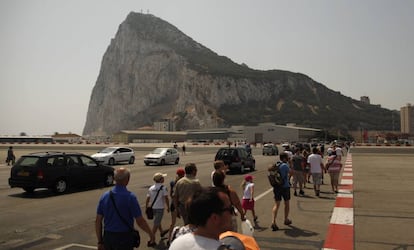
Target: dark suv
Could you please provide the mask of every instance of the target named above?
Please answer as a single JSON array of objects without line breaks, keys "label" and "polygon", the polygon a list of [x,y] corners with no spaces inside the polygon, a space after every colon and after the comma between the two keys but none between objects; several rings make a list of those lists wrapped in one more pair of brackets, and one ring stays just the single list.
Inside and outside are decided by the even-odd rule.
[{"label": "dark suv", "polygon": [[225,164],[229,166],[229,170],[231,171],[235,170],[241,173],[244,173],[246,168],[249,168],[250,172],[255,170],[255,160],[253,156],[247,152],[245,148],[238,147],[236,148],[220,148],[216,154],[215,159],[216,160],[223,160]]},{"label": "dark suv", "polygon": [[10,187],[18,187],[22,188],[27,192],[31,193],[37,188],[47,188],[52,190],[59,194],[67,191],[69,187],[80,187],[96,185],[103,185],[108,186],[113,185],[114,177],[114,168],[107,166],[101,165],[94,159],[86,155],[79,153],[45,152],[24,155],[19,159],[11,169],[9,181]]}]

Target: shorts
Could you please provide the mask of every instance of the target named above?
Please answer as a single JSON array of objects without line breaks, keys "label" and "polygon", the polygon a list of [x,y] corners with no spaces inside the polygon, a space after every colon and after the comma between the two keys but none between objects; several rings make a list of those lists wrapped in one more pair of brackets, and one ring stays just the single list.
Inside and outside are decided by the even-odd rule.
[{"label": "shorts", "polygon": [[154,217],[154,226],[157,226],[161,224],[161,221],[163,217],[164,209],[153,209]]},{"label": "shorts", "polygon": [[283,197],[283,200],[288,201],[290,200],[290,187],[284,187],[282,188],[273,188],[274,198],[277,201],[281,201]]},{"label": "shorts", "polygon": [[293,172],[293,180],[294,184],[299,183],[299,184],[303,184],[305,180],[304,176],[304,172],[295,170]]},{"label": "shorts", "polygon": [[312,173],[312,180],[314,185],[321,185],[322,183],[322,173]]},{"label": "shorts", "polygon": [[334,185],[338,185],[339,179],[339,177],[340,173],[338,172],[333,172],[329,173],[331,181],[331,184]]},{"label": "shorts", "polygon": [[254,202],[255,204],[254,200],[247,199],[243,199],[242,202],[242,208],[245,210],[253,210],[254,208]]}]

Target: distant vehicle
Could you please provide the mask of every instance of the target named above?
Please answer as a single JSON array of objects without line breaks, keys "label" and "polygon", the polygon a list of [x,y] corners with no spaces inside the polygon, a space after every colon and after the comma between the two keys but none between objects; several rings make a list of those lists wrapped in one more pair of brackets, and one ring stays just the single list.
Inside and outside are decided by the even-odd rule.
[{"label": "distant vehicle", "polygon": [[264,144],[262,151],[262,154],[265,155],[278,155],[279,153],[277,146],[273,144]]},{"label": "distant vehicle", "polygon": [[250,171],[254,171],[255,169],[255,160],[253,156],[247,152],[245,148],[239,147],[236,148],[220,148],[216,154],[215,159],[216,160],[223,160],[225,164],[229,166],[229,171],[231,171],[235,170],[243,174],[246,170],[248,167]]},{"label": "distant vehicle", "polygon": [[177,164],[179,163],[180,157],[179,152],[174,148],[155,148],[151,153],[146,155],[144,158],[144,162],[147,166],[151,164],[162,165],[168,164],[170,163]]},{"label": "distant vehicle", "polygon": [[96,153],[91,156],[93,158],[99,162],[110,165],[115,165],[116,163],[123,162],[128,162],[129,164],[133,164],[135,160],[135,154],[133,150],[133,149],[126,147],[107,147]]},{"label": "distant vehicle", "polygon": [[58,194],[65,193],[71,187],[96,186],[94,185],[105,186],[109,186],[113,184],[114,180],[114,168],[107,166],[101,165],[94,159],[86,155],[79,153],[47,152],[41,152],[21,156],[11,169],[10,177],[8,181],[10,186],[23,188],[26,192],[31,193],[37,188],[47,188],[52,190]]}]

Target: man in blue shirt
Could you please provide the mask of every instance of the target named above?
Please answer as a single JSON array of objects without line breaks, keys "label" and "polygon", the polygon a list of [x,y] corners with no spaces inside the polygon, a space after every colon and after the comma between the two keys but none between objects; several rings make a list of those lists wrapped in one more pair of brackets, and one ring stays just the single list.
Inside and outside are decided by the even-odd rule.
[{"label": "man in blue shirt", "polygon": [[[145,219],[143,218],[139,204],[135,194],[127,190],[126,186],[128,185],[130,177],[130,173],[128,169],[124,168],[120,168],[115,171],[114,176],[116,184],[112,191],[113,198],[120,215],[124,217],[121,219],[116,210],[110,196],[110,191],[105,192],[101,197],[98,204],[95,225],[95,229],[98,242],[98,250],[133,250],[131,235],[131,230],[134,226],[134,219],[140,228],[146,232],[150,236],[149,246],[155,246],[155,237]],[[104,224],[104,231],[102,234],[102,224]],[[128,226],[125,222],[128,222]]]},{"label": "man in blue shirt", "polygon": [[283,197],[284,203],[284,224],[289,226],[292,222],[288,217],[290,208],[289,204],[290,198],[290,189],[289,176],[290,168],[288,164],[289,157],[287,153],[284,152],[279,155],[279,157],[282,162],[279,166],[280,174],[284,181],[283,187],[273,187],[273,191],[274,195],[275,203],[272,210],[272,223],[271,227],[273,231],[277,231],[279,229],[276,223],[277,214],[279,209],[281,201]]}]

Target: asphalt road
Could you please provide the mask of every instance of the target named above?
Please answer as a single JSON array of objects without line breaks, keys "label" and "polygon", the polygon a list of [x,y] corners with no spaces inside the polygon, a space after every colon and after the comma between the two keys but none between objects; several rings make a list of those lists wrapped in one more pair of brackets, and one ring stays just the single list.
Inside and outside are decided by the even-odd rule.
[{"label": "asphalt road", "polygon": [[[414,202],[410,195],[414,190],[413,148],[353,148],[355,226],[355,249],[414,249],[414,239],[411,228],[414,217]],[[47,190],[38,190],[32,195],[25,194],[21,189],[8,187],[9,168],[4,163],[7,145],[0,145],[0,249],[96,249],[96,238],[94,230],[95,207],[99,198],[108,188],[77,190],[58,196]],[[257,161],[257,170],[252,173],[255,178],[256,196],[256,209],[259,219],[254,236],[262,249],[322,249],[335,201],[335,195],[331,193],[329,185],[323,185],[321,198],[315,197],[309,183],[304,197],[291,197],[291,217],[293,224],[289,226],[283,226],[281,213],[278,217],[279,231],[274,232],[269,228],[273,203],[272,193],[266,177],[266,167],[277,159],[273,156],[262,156],[259,148],[252,151]],[[117,167],[127,166],[131,169],[132,177],[128,189],[136,193],[142,208],[144,204],[146,191],[152,183],[152,175],[159,171],[167,173],[167,180],[173,180],[177,165],[161,166],[144,166],[142,157],[154,146],[148,145],[148,147],[134,147],[137,159],[135,165],[117,165]],[[210,174],[213,169],[212,165],[217,147],[211,146],[188,146],[186,155],[182,157],[179,167],[188,162],[195,162],[199,168],[198,177],[203,185],[210,185]],[[59,150],[83,152],[90,155],[105,146],[61,146]],[[29,152],[49,150],[42,146],[14,145],[16,157]],[[240,184],[244,176],[236,174],[226,176],[226,182],[236,189],[241,194]],[[149,237],[141,231],[142,243],[141,249],[147,249],[145,244]],[[161,240],[157,234],[158,249],[165,249],[165,240]],[[166,229],[170,222],[170,214],[165,214],[163,224]],[[326,174],[326,184],[329,178]],[[251,214],[247,214],[251,221]]]}]

